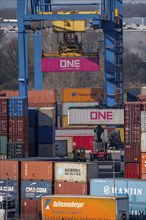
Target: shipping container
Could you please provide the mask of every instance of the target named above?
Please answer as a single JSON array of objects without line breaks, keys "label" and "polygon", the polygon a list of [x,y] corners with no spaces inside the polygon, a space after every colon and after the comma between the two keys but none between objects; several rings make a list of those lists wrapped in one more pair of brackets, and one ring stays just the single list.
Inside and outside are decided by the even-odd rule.
[{"label": "shipping container", "polygon": [[7,154],[7,136],[0,136],[0,154]]},{"label": "shipping container", "polygon": [[128,219],[129,217],[128,198],[126,197],[118,197],[120,198],[112,197],[107,197],[103,198],[101,197],[81,196],[75,197],[77,196],[61,196],[57,195],[55,196],[51,196],[43,197],[42,200],[42,218],[43,220],[48,219],[52,220],[59,219],[86,219],[90,220],[95,219],[112,219],[114,220],[123,218]]},{"label": "shipping container", "polygon": [[65,129],[63,128],[59,128],[61,129],[56,129],[55,132],[55,137],[64,136],[64,137],[69,136],[87,136],[85,135],[90,136],[94,136],[94,128],[88,129],[90,128],[69,128]]},{"label": "shipping container", "polygon": [[7,158],[7,154],[0,154],[0,160],[8,159]]},{"label": "shipping container", "polygon": [[54,177],[55,181],[60,182],[76,182],[85,183],[90,182],[90,179],[93,178],[98,177],[98,167],[97,163],[89,163],[71,162],[55,162],[54,167]]},{"label": "shipping container", "polygon": [[69,102],[95,102],[95,103],[100,101],[100,98],[103,97],[104,93],[104,89],[100,88],[64,88],[62,92],[62,103]]},{"label": "shipping container", "polygon": [[36,127],[37,126],[38,116],[38,108],[28,108],[28,123],[29,127]]},{"label": "shipping container", "polygon": [[67,140],[55,140],[55,146],[56,156],[64,156],[68,155]]},{"label": "shipping container", "polygon": [[65,128],[69,126],[68,121],[68,116],[62,116],[62,127]]},{"label": "shipping container", "polygon": [[141,130],[142,132],[146,132],[146,111],[141,111]]},{"label": "shipping container", "polygon": [[146,95],[146,86],[145,86],[141,88],[141,95]]},{"label": "shipping container", "polygon": [[37,220],[41,219],[41,200],[35,199],[37,200],[25,199],[21,199],[21,219],[28,220],[28,219],[31,220],[29,219],[33,220]]},{"label": "shipping container", "polygon": [[44,180],[51,182],[53,178],[53,173],[52,168],[53,170],[53,166],[52,162],[46,161],[29,161],[25,160],[27,161],[22,161],[21,164],[21,176],[22,180],[42,180],[46,181]]},{"label": "shipping container", "polygon": [[141,174],[141,179],[146,180],[146,174]]},{"label": "shipping container", "polygon": [[29,142],[29,157],[37,157],[38,155],[38,148],[37,144],[30,144]]},{"label": "shipping container", "polygon": [[22,181],[21,182],[21,198],[24,199],[36,199],[41,200],[42,196],[44,196],[51,195],[52,193],[52,183],[48,181],[29,180],[24,180]]},{"label": "shipping container", "polygon": [[8,97],[0,97],[0,118],[6,117],[8,114]]},{"label": "shipping container", "polygon": [[52,57],[54,58],[48,57],[50,58],[46,57],[42,58],[42,72],[81,72],[96,71],[96,72],[100,70],[99,65],[99,60],[97,56],[95,57]]},{"label": "shipping container", "polygon": [[[47,107],[51,104],[55,104],[56,102],[56,91],[54,89],[51,89],[47,90],[29,90],[28,93],[28,98],[29,106],[32,107]],[[38,104],[38,106],[37,106],[34,104]],[[29,105],[31,104],[32,106]]]},{"label": "shipping container", "polygon": [[12,96],[14,97],[10,97],[8,101],[8,105],[9,115],[11,117],[22,117],[27,115],[28,113],[28,101],[27,97],[26,97]]},{"label": "shipping container", "polygon": [[97,102],[66,102],[62,104],[62,115],[64,116],[68,115],[68,109],[71,107],[90,107],[88,106],[93,107],[98,106],[99,103]]},{"label": "shipping container", "polygon": [[132,162],[132,163],[136,162],[140,162],[141,158],[141,153],[140,155],[141,147],[139,143],[128,143],[130,144],[125,144],[125,161],[128,162]]},{"label": "shipping container", "polygon": [[146,132],[141,132],[141,152],[146,152]]},{"label": "shipping container", "polygon": [[9,179],[12,180],[18,180],[19,176],[19,171],[20,167],[19,169],[20,163],[18,161],[12,160],[0,160],[0,178],[1,180],[5,180]]},{"label": "shipping container", "polygon": [[145,220],[146,218],[146,203],[129,203],[129,211],[130,217],[136,216],[135,217],[135,219],[131,218],[129,219],[132,220]]},{"label": "shipping container", "polygon": [[41,107],[43,108],[39,108],[38,115],[38,126],[54,126],[56,123],[56,112],[55,107]]},{"label": "shipping container", "polygon": [[125,178],[138,178],[136,179],[140,178],[140,163],[125,163]]},{"label": "shipping container", "polygon": [[0,122],[1,120],[0,127],[0,135],[3,136],[8,136],[8,116],[4,116],[1,118],[0,116]]},{"label": "shipping container", "polygon": [[141,153],[141,172],[142,174],[146,174],[146,153]]},{"label": "shipping container", "polygon": [[55,141],[61,141],[59,140],[67,141],[67,153],[71,153],[73,149],[73,138],[71,137],[59,136],[61,137],[57,136],[59,137],[55,136]]},{"label": "shipping container", "polygon": [[38,157],[55,157],[55,150],[56,152],[55,148],[55,144],[53,143],[51,144],[39,144],[38,147]]},{"label": "shipping container", "polygon": [[2,196],[8,200],[8,198],[14,199],[16,210],[16,218],[17,218],[20,212],[19,197],[19,182],[16,180],[12,180],[8,179],[6,180],[2,180],[0,177],[0,196]]},{"label": "shipping container", "polygon": [[67,194],[71,195],[75,194],[73,195],[87,195],[88,190],[88,186],[87,183],[71,182],[55,182],[54,185],[55,185],[55,189],[54,194],[62,194],[66,195],[64,194],[68,195]]},{"label": "shipping container", "polygon": [[13,143],[9,142],[7,145],[7,151],[8,159],[17,158],[23,158],[28,156],[28,145],[27,145],[24,143],[15,142]]},{"label": "shipping container", "polygon": [[38,144],[52,144],[54,142],[55,138],[55,127],[51,126],[47,127],[49,126],[42,126],[38,127]]},{"label": "shipping container", "polygon": [[[110,125],[123,125],[124,123],[124,110],[122,109],[107,109],[83,108],[70,108],[68,112],[68,124],[71,125],[77,125],[75,124],[82,125],[80,124],[89,125],[95,125],[99,124]],[[120,114],[120,118],[119,116]]]},{"label": "shipping container", "polygon": [[36,142],[37,135],[36,130],[38,130],[34,127],[29,127],[28,130],[28,143],[33,144],[37,143]]},{"label": "shipping container", "polygon": [[73,136],[73,149],[75,149],[79,147],[83,147],[87,152],[87,150],[93,152],[94,150],[94,136]]}]

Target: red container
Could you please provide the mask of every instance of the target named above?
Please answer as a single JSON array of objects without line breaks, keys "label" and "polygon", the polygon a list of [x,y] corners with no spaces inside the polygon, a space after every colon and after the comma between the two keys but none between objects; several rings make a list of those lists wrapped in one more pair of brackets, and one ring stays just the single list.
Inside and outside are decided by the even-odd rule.
[{"label": "red container", "polygon": [[8,160],[0,160],[0,179],[3,180],[1,179],[5,180],[7,179],[14,180],[18,180],[19,176],[19,171],[20,163],[18,161]]},{"label": "red container", "polygon": [[44,57],[46,58],[42,58],[42,72],[83,72],[94,71],[98,71],[100,70],[99,65],[99,61],[98,57],[65,57],[59,58],[61,57],[48,58]]},{"label": "red container", "polygon": [[0,116],[0,136],[7,136],[8,134],[8,120],[7,116],[4,117],[3,115],[2,119]]},{"label": "red container", "polygon": [[85,150],[89,150],[93,151],[94,147],[94,136],[73,136],[73,148],[75,149],[77,147],[84,147]]},{"label": "red container", "polygon": [[82,195],[87,195],[87,183],[71,182],[55,182],[55,194],[67,194]]},{"label": "red container", "polygon": [[[29,106],[33,104],[36,105],[34,104],[39,104],[39,102],[42,107],[47,107],[51,104],[57,103],[56,102],[56,93],[54,89],[49,89],[51,90],[32,90],[28,91],[28,100]],[[35,107],[34,105],[33,107]],[[39,107],[38,105],[37,107]],[[43,105],[45,106],[42,106]]]},{"label": "red container", "polygon": [[51,182],[53,179],[53,163],[48,161],[22,161],[21,164],[21,179],[24,180],[45,180]]},{"label": "red container", "polygon": [[140,154],[141,149],[141,145],[138,143],[128,143],[130,144],[125,144],[125,162],[136,162],[136,163],[141,161],[141,152]]},{"label": "red container", "polygon": [[[142,101],[142,111],[146,111],[146,99],[143,103]],[[145,97],[146,97],[146,96],[145,95]]]},{"label": "red container", "polygon": [[139,179],[141,175],[140,174],[140,163],[125,163],[125,178],[135,178]]},{"label": "red container", "polygon": [[9,120],[9,142],[23,142],[28,143],[28,116],[23,116],[25,117],[10,117]]},{"label": "red container", "polygon": [[146,174],[141,174],[141,179],[142,179],[146,180]]},{"label": "red container", "polygon": [[0,117],[7,117],[8,113],[8,97],[0,97]]},{"label": "red container", "polygon": [[21,219],[27,220],[28,219],[37,220],[41,219],[41,200],[35,200],[25,199],[21,199]]}]

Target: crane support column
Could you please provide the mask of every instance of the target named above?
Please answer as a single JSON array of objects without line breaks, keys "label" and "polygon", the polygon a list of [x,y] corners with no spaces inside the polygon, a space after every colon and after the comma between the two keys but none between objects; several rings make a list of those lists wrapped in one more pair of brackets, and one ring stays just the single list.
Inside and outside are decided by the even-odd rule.
[{"label": "crane support column", "polygon": [[18,15],[18,41],[19,59],[19,94],[21,96],[28,96],[28,35],[26,30],[25,29],[24,24],[23,15],[25,12],[25,0],[20,0],[22,1],[17,1]]},{"label": "crane support column", "polygon": [[38,90],[42,90],[43,88],[43,78],[41,65],[42,49],[42,34],[39,30],[39,32],[35,32],[33,36],[34,38],[34,89]]}]

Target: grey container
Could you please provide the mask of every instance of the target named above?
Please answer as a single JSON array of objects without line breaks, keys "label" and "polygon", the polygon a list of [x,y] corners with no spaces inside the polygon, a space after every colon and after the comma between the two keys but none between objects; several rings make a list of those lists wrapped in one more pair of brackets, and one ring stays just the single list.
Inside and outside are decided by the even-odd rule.
[{"label": "grey container", "polygon": [[67,154],[67,140],[59,140],[57,141],[56,139],[55,144],[56,157],[57,156],[66,156]]},{"label": "grey container", "polygon": [[54,143],[52,144],[39,144],[38,147],[38,157],[55,157],[55,147]]},{"label": "grey container", "polygon": [[146,132],[146,111],[141,111],[141,130],[142,132]]},{"label": "grey container", "polygon": [[118,178],[114,179],[108,178],[110,179],[91,179],[90,184],[90,195],[99,196],[110,196],[128,196],[129,198],[129,202],[132,203],[137,203],[146,204],[146,180],[130,179],[120,179]]},{"label": "grey container", "polygon": [[0,154],[7,154],[7,136],[0,136]]}]

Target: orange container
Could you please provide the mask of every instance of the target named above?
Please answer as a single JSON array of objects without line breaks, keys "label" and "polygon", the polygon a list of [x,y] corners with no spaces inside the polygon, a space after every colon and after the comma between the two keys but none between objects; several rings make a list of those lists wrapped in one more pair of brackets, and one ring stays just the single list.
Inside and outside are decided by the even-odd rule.
[{"label": "orange container", "polygon": [[14,180],[18,180],[19,176],[19,162],[14,160],[0,160],[0,179],[3,180],[8,180],[6,179]]},{"label": "orange container", "polygon": [[65,88],[67,89],[63,89],[62,98],[62,102],[100,102],[99,97],[102,97],[104,94],[104,90],[100,88]]},{"label": "orange container", "polygon": [[21,164],[21,179],[26,180],[44,180],[49,181],[51,182],[53,178],[53,166],[52,162],[46,161],[39,161],[35,160],[37,161],[22,161]]},{"label": "orange container", "polygon": [[[41,103],[43,104],[45,103],[46,104],[45,108],[46,107],[51,103],[56,103],[56,93],[54,89],[49,89],[51,90],[32,90],[28,91],[28,102],[31,104]],[[43,105],[42,107],[44,107]]]},{"label": "orange container", "polygon": [[146,173],[141,175],[141,179],[142,179],[146,180]]},{"label": "orange container", "polygon": [[146,153],[141,153],[141,172],[142,174],[146,174]]},{"label": "orange container", "polygon": [[91,220],[96,219],[114,219],[112,220],[120,219],[124,219],[122,216],[129,220],[129,210],[128,206],[129,206],[127,197],[102,197],[80,196],[69,196],[61,195],[63,196],[56,195],[55,196],[51,196],[43,197],[42,200],[42,218],[43,220],[48,219],[54,220],[59,219],[67,219],[65,220],[74,219],[78,220],[82,219],[86,219]]}]

